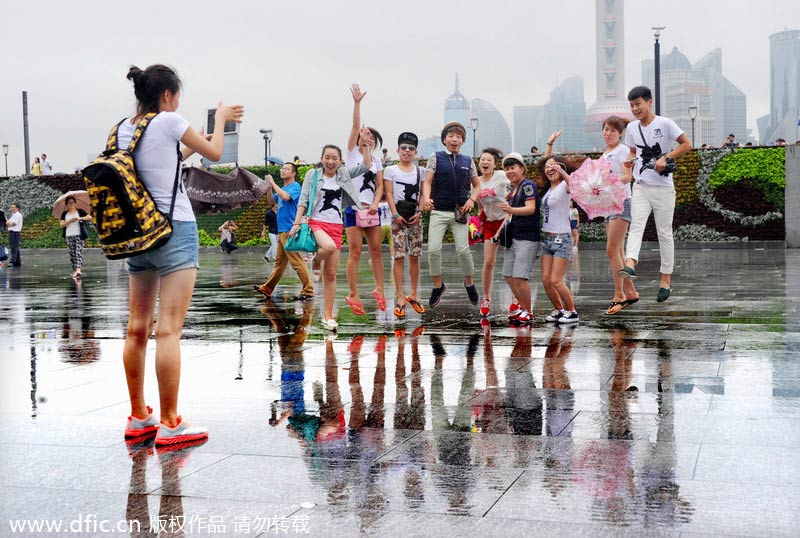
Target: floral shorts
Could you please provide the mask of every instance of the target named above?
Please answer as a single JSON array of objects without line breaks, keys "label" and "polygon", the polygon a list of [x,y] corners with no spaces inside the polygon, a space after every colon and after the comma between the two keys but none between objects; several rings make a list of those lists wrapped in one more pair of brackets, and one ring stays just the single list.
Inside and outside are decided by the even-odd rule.
[{"label": "floral shorts", "polygon": [[407,252],[411,256],[419,257],[422,253],[423,235],[422,223],[421,220],[413,225],[401,224],[396,221],[393,221],[391,229],[395,253],[394,258],[399,259],[404,258]]}]

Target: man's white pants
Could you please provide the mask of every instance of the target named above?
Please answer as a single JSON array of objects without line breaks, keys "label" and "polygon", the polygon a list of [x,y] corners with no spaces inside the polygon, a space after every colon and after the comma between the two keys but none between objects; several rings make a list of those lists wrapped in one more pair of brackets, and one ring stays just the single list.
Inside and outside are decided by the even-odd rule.
[{"label": "man's white pants", "polygon": [[630,226],[626,250],[626,257],[638,261],[644,232],[647,221],[651,212],[653,213],[658,237],[661,260],[660,273],[665,274],[672,274],[674,263],[674,246],[672,225],[675,203],[675,192],[674,187],[663,187],[651,186],[638,183],[634,185],[631,205],[632,221]]}]

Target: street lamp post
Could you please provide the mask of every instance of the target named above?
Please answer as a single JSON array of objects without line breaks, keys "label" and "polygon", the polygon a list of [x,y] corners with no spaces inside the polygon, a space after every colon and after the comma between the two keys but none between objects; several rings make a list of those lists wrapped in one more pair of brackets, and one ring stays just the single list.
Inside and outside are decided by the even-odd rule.
[{"label": "street lamp post", "polygon": [[265,142],[265,167],[269,165],[270,150],[270,146],[273,135],[273,131],[270,129],[260,129],[259,133],[263,134],[263,138]]},{"label": "street lamp post", "polygon": [[695,147],[695,120],[697,116],[698,112],[698,106],[690,106],[688,109],[688,114],[691,121],[692,133],[692,147]]},{"label": "street lamp post", "polygon": [[8,169],[7,158],[9,149],[9,145],[4,143],[2,147],[3,151],[5,160],[5,176],[8,177]]},{"label": "street lamp post", "polygon": [[664,26],[650,28],[654,31],[655,42],[654,45],[654,66],[655,76],[654,81],[655,89],[655,114],[660,116],[660,44],[659,40],[661,33],[665,28]]},{"label": "street lamp post", "polygon": [[473,159],[476,155],[476,132],[478,128],[479,123],[479,119],[476,117],[472,117],[470,120],[470,127],[473,132],[473,151],[472,153]]}]

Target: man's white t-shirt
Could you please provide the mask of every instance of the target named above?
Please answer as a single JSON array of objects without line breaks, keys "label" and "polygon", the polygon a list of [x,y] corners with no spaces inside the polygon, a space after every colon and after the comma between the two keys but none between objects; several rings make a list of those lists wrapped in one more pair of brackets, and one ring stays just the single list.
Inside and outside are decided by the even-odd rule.
[{"label": "man's white t-shirt", "polygon": [[[609,162],[613,173],[615,174],[621,179],[623,175],[623,163],[627,160],[630,153],[629,147],[621,143],[612,150],[604,152],[601,158]],[[626,184],[627,194],[628,198],[630,198],[632,194],[630,184]]]},{"label": "man's white t-shirt", "polygon": [[[177,145],[189,127],[189,122],[175,112],[160,112],[149,124],[134,153],[134,161],[137,172],[162,213],[168,215],[172,198],[176,169],[178,165]],[[182,182],[179,182],[172,219],[176,221],[196,221],[190,202]],[[118,142],[120,148],[127,147],[136,127],[127,118],[119,127]]]},{"label": "man's white t-shirt", "polygon": [[48,159],[43,159],[41,162],[42,174],[45,175],[52,175],[52,167]]},{"label": "man's white t-shirt", "polygon": [[567,186],[566,182],[562,180],[556,187],[552,187],[546,192],[541,201],[541,208],[543,216],[542,229],[543,232],[557,233],[571,233],[570,218],[570,196],[567,190]]},{"label": "man's white t-shirt", "polygon": [[7,220],[12,222],[12,225],[8,225],[8,231],[21,232],[23,224],[23,216],[21,212],[17,211],[18,212],[12,214]]},{"label": "man's white t-shirt", "polygon": [[[417,202],[419,198],[420,189],[425,176],[425,170],[414,165],[411,171],[404,171],[397,165],[390,165],[384,171],[384,179],[392,181],[392,192],[395,203],[405,200],[406,201]],[[418,171],[419,173],[419,183],[418,180]]]},{"label": "man's white t-shirt", "polygon": [[636,147],[637,159],[634,163],[633,176],[637,183],[653,186],[674,187],[672,175],[663,176],[654,170],[648,168],[642,169],[643,163],[641,157],[643,144],[654,147],[657,143],[660,149],[659,154],[665,154],[671,151],[677,144],[677,139],[685,133],[674,121],[666,117],[654,116],[653,121],[647,126],[640,126],[646,140],[643,142],[639,127],[642,123],[638,120],[630,123],[626,129],[625,144],[631,148]]},{"label": "man's white t-shirt", "polygon": [[[353,185],[355,189],[359,194],[359,202],[362,204],[371,205],[374,200],[376,187],[377,175],[383,168],[381,161],[373,156],[371,160],[372,164],[370,170],[371,174],[366,173],[352,178]],[[348,168],[353,168],[363,163],[363,156],[356,146],[352,151],[347,151],[345,159],[345,163]]]}]

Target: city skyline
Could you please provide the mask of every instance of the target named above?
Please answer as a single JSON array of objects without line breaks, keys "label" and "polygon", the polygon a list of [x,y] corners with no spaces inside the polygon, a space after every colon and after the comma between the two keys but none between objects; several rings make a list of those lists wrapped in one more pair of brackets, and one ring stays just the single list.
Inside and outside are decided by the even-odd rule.
[{"label": "city skyline", "polygon": [[[348,1],[335,5],[313,0],[302,4],[279,2],[267,6],[254,0],[238,2],[222,40],[209,39],[218,5],[202,0],[192,4],[192,9],[144,0],[134,12],[110,5],[99,10],[90,2],[73,5],[34,0],[8,6],[5,11],[7,52],[0,59],[4,82],[0,87],[0,143],[9,144],[9,171],[14,175],[24,171],[21,92],[27,89],[30,108],[31,156],[45,151],[60,172],[85,164],[87,154],[100,152],[110,126],[133,110],[133,91],[124,74],[131,63],[142,67],[158,61],[176,67],[184,82],[179,112],[199,129],[206,109],[218,101],[243,103],[246,108],[240,141],[240,163],[253,164],[263,161],[263,140],[257,131],[261,128],[273,129],[272,154],[288,158],[296,154],[313,163],[324,143],[345,144],[353,105],[347,87],[356,81],[369,93],[363,104],[364,121],[380,130],[393,154],[398,133],[411,129],[422,138],[438,136],[442,124],[442,99],[452,91],[454,73],[459,72],[464,95],[492,103],[513,130],[514,106],[545,104],[552,90],[570,77],[582,77],[587,108],[594,103],[596,94],[596,0],[581,0],[568,5],[524,6],[508,3],[512,18],[498,18],[483,30],[445,41],[428,27],[432,21],[448,21],[448,27],[474,28],[488,11],[485,5],[468,0],[456,12],[444,6],[412,0],[386,24],[363,4]],[[725,55],[725,77],[747,95],[747,128],[756,131],[756,119],[770,112],[770,35],[788,28],[800,28],[800,13],[789,0],[756,5],[742,0],[707,2],[702,6],[715,17],[712,26],[697,11],[695,3],[677,0],[666,11],[660,3],[643,0],[624,12],[624,78],[626,90],[638,82],[641,60],[652,57],[652,26],[666,26],[661,38],[663,52],[677,46],[688,58],[698,58],[719,47]],[[149,26],[147,39],[118,39],[137,24]],[[331,33],[337,21],[360,28],[351,32]],[[503,1],[491,10],[506,13]],[[30,33],[32,19],[37,21],[35,36]]]}]

